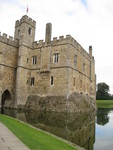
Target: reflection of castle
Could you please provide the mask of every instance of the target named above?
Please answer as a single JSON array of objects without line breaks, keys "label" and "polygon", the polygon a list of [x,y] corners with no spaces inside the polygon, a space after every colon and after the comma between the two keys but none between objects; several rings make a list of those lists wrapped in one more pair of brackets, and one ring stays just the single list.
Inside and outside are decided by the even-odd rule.
[{"label": "reflection of castle", "polygon": [[[34,111],[28,112],[16,111],[10,110],[9,111],[12,111],[12,116],[14,116],[18,119],[22,120],[39,128],[43,130],[47,131],[51,133],[74,143],[88,150],[93,150],[93,145],[95,141],[95,115],[92,113],[90,113],[90,116],[88,113],[74,114],[76,113],[71,114],[65,113],[47,112],[45,112],[47,113]],[[8,114],[8,112],[6,112],[4,113]],[[11,116],[11,112],[9,113]]]},{"label": "reflection of castle", "polygon": [[[0,35],[0,94],[2,105],[9,107],[23,107],[27,103],[28,108],[33,108],[34,110],[37,105],[37,109],[42,109],[42,105],[46,104],[46,109],[65,111],[69,105],[75,108],[73,100],[76,98],[78,101],[82,99],[89,99],[84,103],[83,109],[87,104],[87,107],[95,107],[95,63],[94,58],[92,55],[92,46],[89,47],[89,53],[86,52],[78,42],[69,35],[67,35],[65,39],[62,35],[58,38],[60,39],[54,38],[51,40],[52,25],[49,22],[46,26],[46,30],[45,41],[41,40],[38,43],[34,42],[35,32],[35,28],[36,22],[27,16],[23,16],[21,19],[16,21],[15,28],[14,41],[12,37],[7,38],[7,34]],[[71,103],[67,102],[67,99],[75,92],[77,93],[71,97]],[[46,97],[49,96],[48,102],[41,97]],[[37,100],[35,102],[33,95]],[[70,110],[75,111],[71,107]],[[56,96],[56,99],[52,98]],[[28,98],[30,100],[27,102]],[[56,105],[58,108],[56,109]]]}]

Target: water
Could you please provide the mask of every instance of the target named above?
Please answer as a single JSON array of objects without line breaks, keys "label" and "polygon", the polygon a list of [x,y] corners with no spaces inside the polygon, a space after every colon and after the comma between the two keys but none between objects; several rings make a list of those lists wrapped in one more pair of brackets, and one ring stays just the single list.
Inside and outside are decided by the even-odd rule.
[{"label": "water", "polygon": [[99,109],[97,112],[97,116],[94,112],[90,113],[76,114],[78,113],[64,113],[48,112],[28,111],[21,111],[9,109],[5,109],[4,112],[6,114],[33,125],[34,126],[49,132],[63,138],[89,150],[113,150],[113,110],[105,109]]},{"label": "water", "polygon": [[113,150],[113,110],[107,109],[99,109],[97,113],[96,122],[97,122],[96,125],[96,129],[95,136],[96,134],[96,139],[95,139],[96,141],[94,145],[94,150]]}]

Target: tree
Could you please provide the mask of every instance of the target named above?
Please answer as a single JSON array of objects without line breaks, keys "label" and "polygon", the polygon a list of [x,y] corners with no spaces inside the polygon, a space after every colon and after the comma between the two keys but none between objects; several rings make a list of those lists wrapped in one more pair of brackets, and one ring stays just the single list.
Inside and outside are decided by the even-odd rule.
[{"label": "tree", "polygon": [[98,83],[97,86],[96,97],[97,101],[98,99],[103,100],[101,99],[105,100],[103,99],[109,99],[110,98],[110,94],[108,93],[109,91],[109,87],[106,83],[102,82],[103,83]]}]

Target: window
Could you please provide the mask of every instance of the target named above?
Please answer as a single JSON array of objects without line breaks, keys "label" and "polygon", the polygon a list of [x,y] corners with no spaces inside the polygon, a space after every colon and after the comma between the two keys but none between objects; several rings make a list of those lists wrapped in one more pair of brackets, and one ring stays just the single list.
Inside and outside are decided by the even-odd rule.
[{"label": "window", "polygon": [[59,53],[55,53],[53,56],[53,61],[54,63],[58,63],[59,59]]},{"label": "window", "polygon": [[54,81],[52,80],[54,80],[52,75],[51,77],[51,85],[53,85]]},{"label": "window", "polygon": [[75,76],[73,79],[73,86],[75,86]]},{"label": "window", "polygon": [[77,55],[74,55],[74,66],[77,67]]},{"label": "window", "polygon": [[33,77],[31,77],[31,86],[34,86],[35,78]]},{"label": "window", "polygon": [[27,64],[29,60],[29,59],[28,57],[27,60]]},{"label": "window", "polygon": [[18,30],[18,35],[20,35],[20,30]]},{"label": "window", "polygon": [[27,85],[29,81],[27,79],[26,83]]},{"label": "window", "polygon": [[32,30],[29,26],[28,31],[28,35],[32,35]]},{"label": "window", "polygon": [[85,64],[84,62],[82,67],[84,67],[82,69],[84,73],[85,71]]},{"label": "window", "polygon": [[80,80],[80,88],[82,88],[82,80]]},{"label": "window", "polygon": [[36,64],[37,62],[37,56],[32,56],[32,64]]}]

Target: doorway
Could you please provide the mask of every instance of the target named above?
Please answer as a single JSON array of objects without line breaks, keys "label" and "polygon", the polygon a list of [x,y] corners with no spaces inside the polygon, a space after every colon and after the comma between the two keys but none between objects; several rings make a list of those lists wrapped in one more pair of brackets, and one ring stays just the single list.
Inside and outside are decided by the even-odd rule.
[{"label": "doorway", "polygon": [[11,99],[11,95],[9,91],[7,90],[5,90],[2,95],[1,105],[1,109],[2,108],[6,106],[6,104],[10,103]]}]

